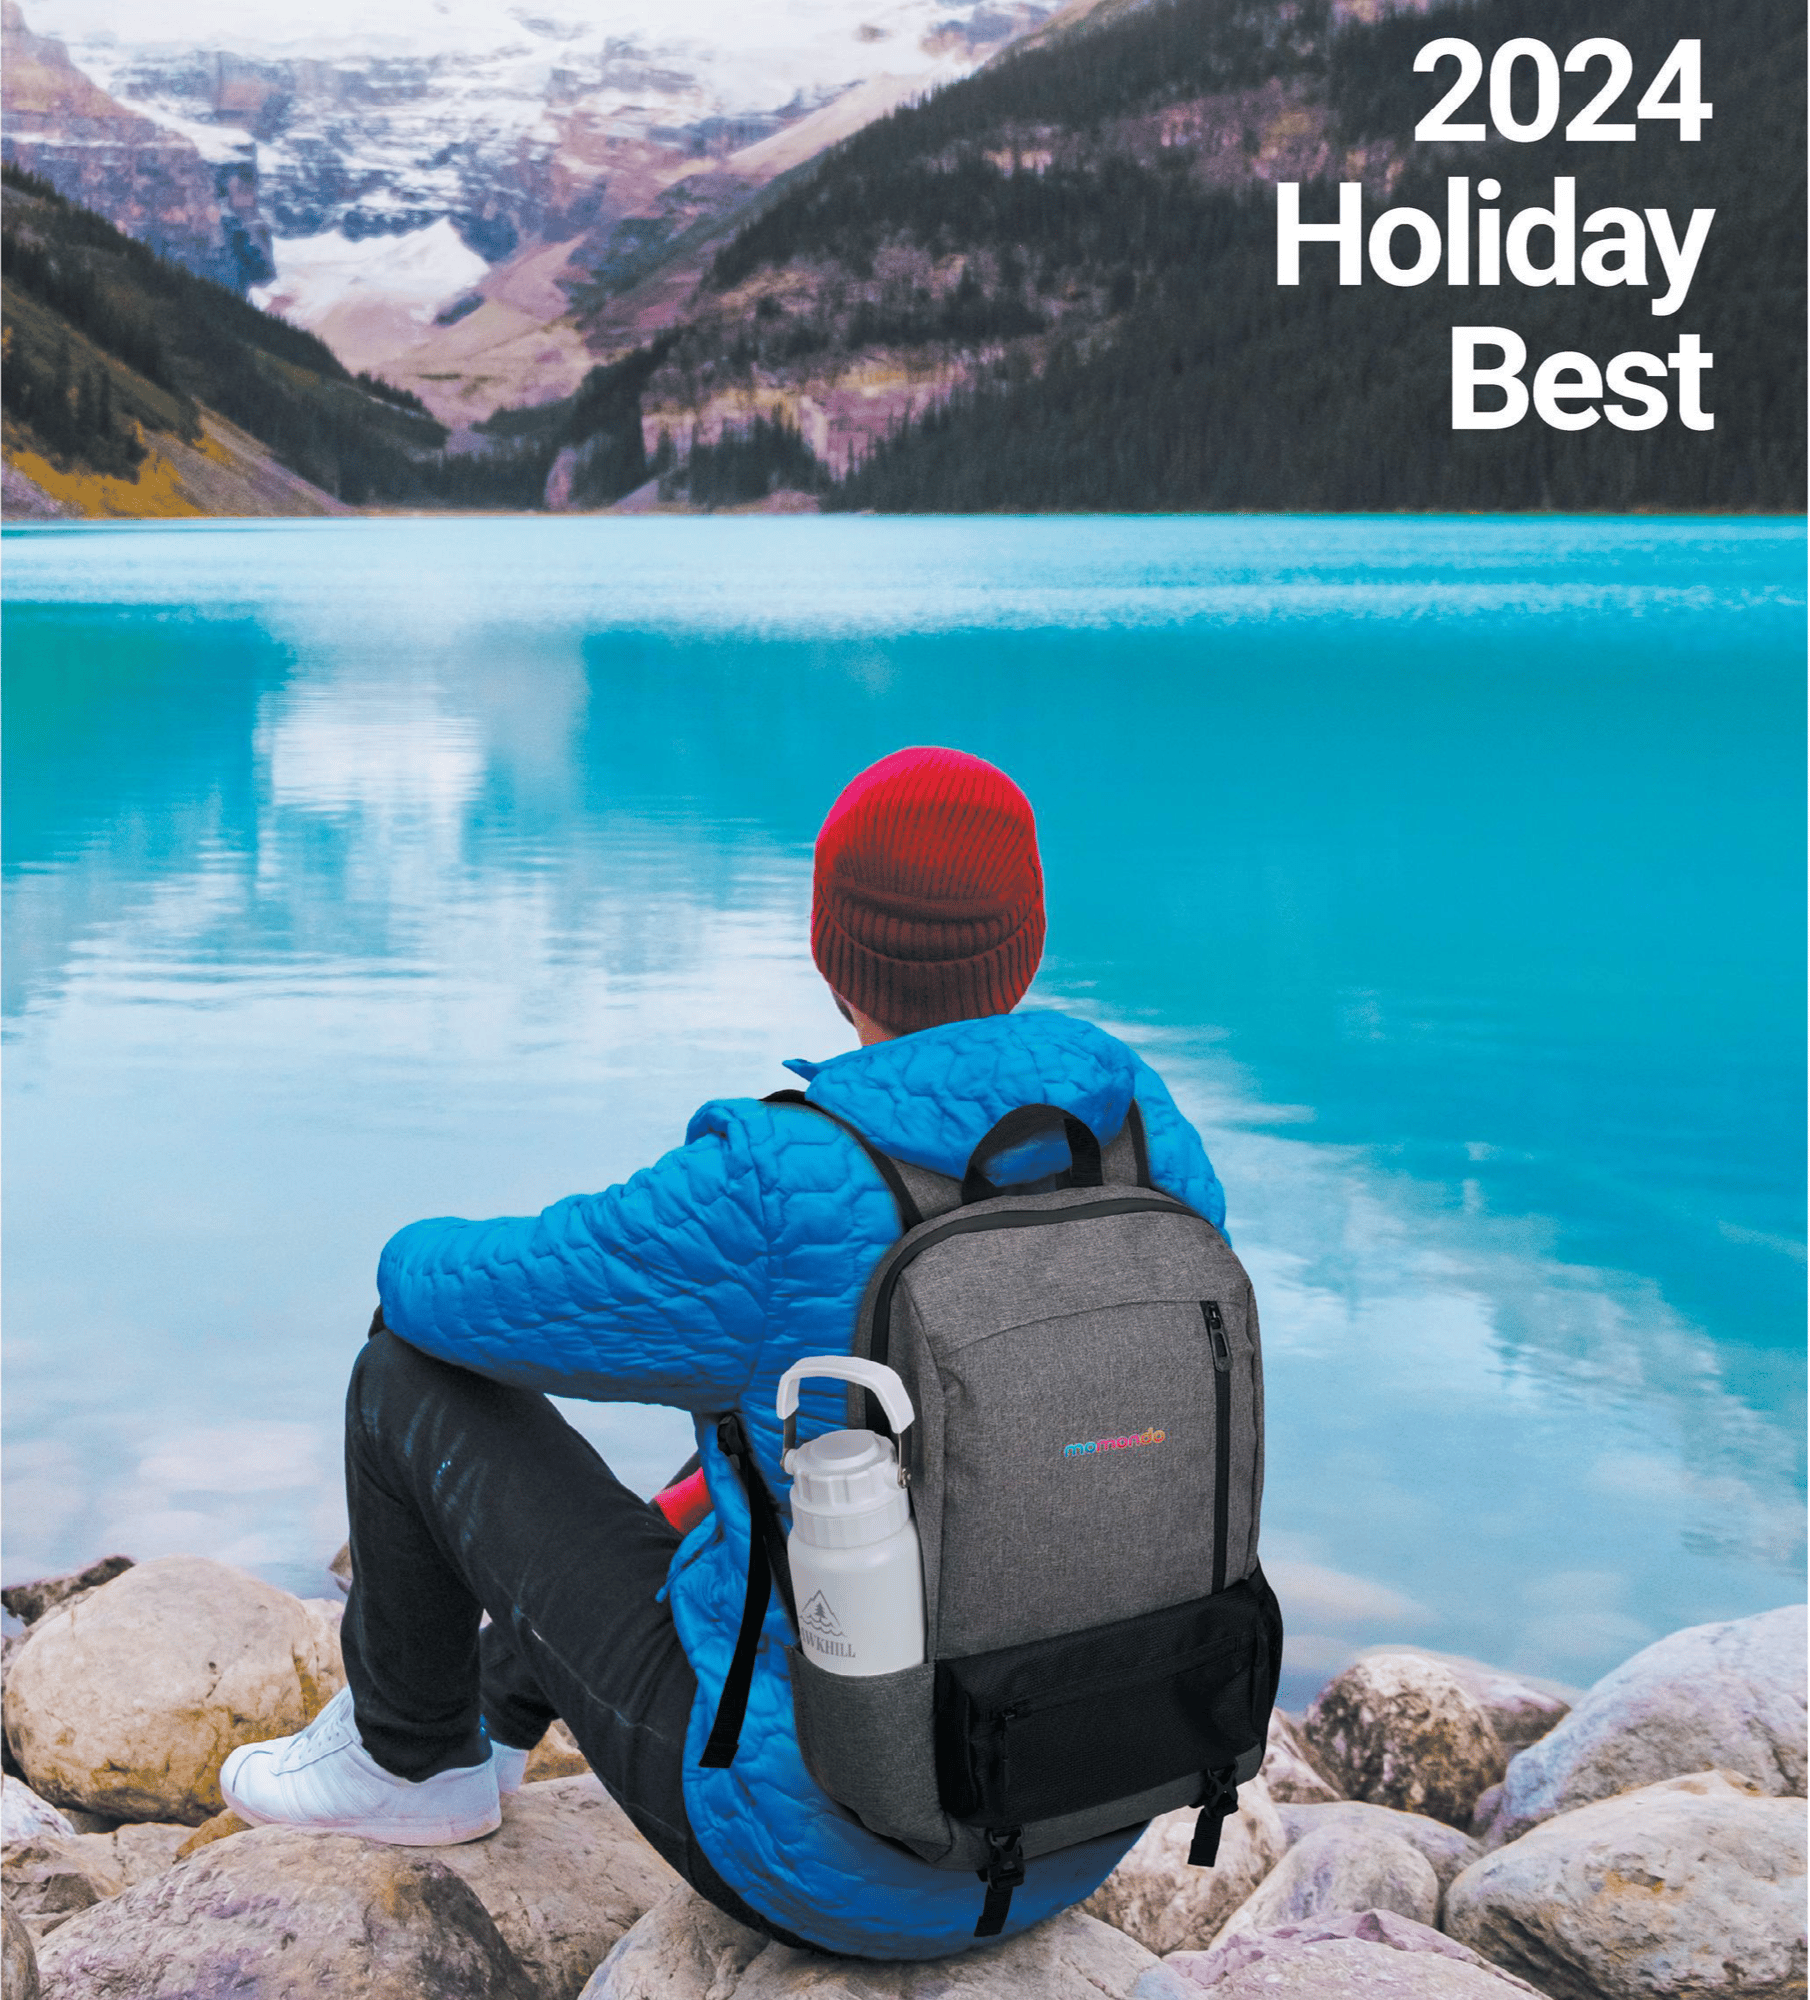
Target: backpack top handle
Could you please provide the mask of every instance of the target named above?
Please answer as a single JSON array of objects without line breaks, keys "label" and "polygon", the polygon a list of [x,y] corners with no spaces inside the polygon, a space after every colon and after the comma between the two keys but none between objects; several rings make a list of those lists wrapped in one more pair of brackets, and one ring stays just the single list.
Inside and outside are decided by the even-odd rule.
[{"label": "backpack top handle", "polygon": [[1007,1192],[987,1177],[982,1164],[996,1153],[1019,1145],[1059,1124],[1067,1135],[1071,1165],[1065,1180],[1070,1187],[1099,1187],[1104,1185],[1102,1150],[1096,1134],[1077,1115],[1051,1103],[1021,1106],[1002,1117],[979,1142],[969,1160],[962,1182],[962,1204],[967,1205]]}]

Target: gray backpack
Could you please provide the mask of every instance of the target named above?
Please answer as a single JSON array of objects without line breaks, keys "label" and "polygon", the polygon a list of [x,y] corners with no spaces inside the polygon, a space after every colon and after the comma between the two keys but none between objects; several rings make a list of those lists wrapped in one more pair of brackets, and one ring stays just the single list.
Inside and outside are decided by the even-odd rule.
[{"label": "gray backpack", "polygon": [[[897,1200],[905,1231],[871,1276],[853,1349],[898,1371],[919,1414],[902,1445],[924,1562],[927,1657],[921,1665],[866,1678],[828,1673],[793,1646],[789,1658],[800,1749],[818,1785],[867,1828],[940,1868],[974,1870],[987,1885],[976,1936],[998,1935],[1027,1859],[1136,1825],[1179,1806],[1201,1805],[1190,1861],[1210,1867],[1239,1783],[1259,1770],[1281,1661],[1281,1614],[1256,1560],[1264,1419],[1258,1322],[1250,1281],[1222,1235],[1198,1213],[1151,1185],[1137,1106],[1109,1149],[1074,1115],[1044,1104],[1008,1113],[979,1144],[960,1184],[882,1154],[847,1122],[789,1091],[772,1097],[828,1116],[862,1146]],[[703,1763],[733,1760],[770,1587],[777,1584],[797,1625],[778,1514],[734,1413],[719,1421],[719,1439],[748,1492],[754,1527],[741,1633]],[[1027,1186],[995,1187],[984,1168],[995,1156],[1058,1128],[1068,1135],[1070,1168]],[[873,1398],[849,1388],[849,1425],[891,1431]]]}]

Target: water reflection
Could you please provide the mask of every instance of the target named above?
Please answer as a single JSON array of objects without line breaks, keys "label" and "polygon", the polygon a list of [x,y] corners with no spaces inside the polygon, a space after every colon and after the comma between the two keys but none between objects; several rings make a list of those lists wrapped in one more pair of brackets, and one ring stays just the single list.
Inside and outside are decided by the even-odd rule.
[{"label": "water reflection", "polygon": [[[1037,800],[1052,892],[1051,955],[1037,993],[1144,1043],[1208,1134],[1264,1304],[1272,1394],[1266,1543],[1291,1615],[1294,1696],[1366,1641],[1396,1636],[1584,1680],[1663,1629],[1791,1596],[1801,1540],[1797,1050],[1794,530],[1599,524],[1483,542],[1452,524],[1225,524],[902,524],[869,580],[836,563],[847,539],[652,538],[471,536],[440,523],[202,535],[13,538],[7,694],[8,1574],[124,1549],[217,1553],[307,1587],[338,1534],[337,1405],[383,1236],[418,1213],[520,1211],[621,1176],[675,1140],[697,1101],[775,1087],[780,1058],[845,1043],[804,950],[811,833],[844,776],[901,740],[956,740],[1008,765]],[[650,1490],[689,1448],[683,1418],[594,1408],[579,1414],[626,1477]]]}]

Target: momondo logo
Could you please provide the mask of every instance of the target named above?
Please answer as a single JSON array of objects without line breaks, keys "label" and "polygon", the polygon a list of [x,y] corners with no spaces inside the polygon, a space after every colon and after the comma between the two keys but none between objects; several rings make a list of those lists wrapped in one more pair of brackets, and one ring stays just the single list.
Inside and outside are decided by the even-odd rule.
[{"label": "momondo logo", "polygon": [[1141,1434],[1073,1443],[1063,1448],[1064,1458],[1075,1458],[1106,1452],[1162,1443],[1166,1440],[1166,1431],[1152,1427]]}]

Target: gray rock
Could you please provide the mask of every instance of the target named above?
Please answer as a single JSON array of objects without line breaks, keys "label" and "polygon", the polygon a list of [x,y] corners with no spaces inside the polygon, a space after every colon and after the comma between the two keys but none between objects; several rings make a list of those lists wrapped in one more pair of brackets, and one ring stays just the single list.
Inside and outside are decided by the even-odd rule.
[{"label": "gray rock", "polygon": [[1354,1663],[1320,1692],[1305,1718],[1304,1735],[1318,1762],[1351,1798],[1430,1816],[1460,1828],[1468,1827],[1478,1795],[1502,1777],[1505,1755],[1487,1712],[1443,1663],[1422,1655],[1392,1652]]},{"label": "gray rock", "polygon": [[1239,1788],[1239,1812],[1223,1824],[1217,1861],[1211,1869],[1190,1866],[1187,1858],[1198,1814],[1193,1808],[1176,1811],[1154,1820],[1106,1882],[1080,1906],[1086,1913],[1121,1930],[1158,1955],[1210,1942],[1226,1918],[1249,1897],[1281,1858],[1288,1843],[1262,1777]]},{"label": "gray rock", "polygon": [[3,1947],[0,1951],[0,1993],[8,2000],[40,2000],[40,1983],[34,1942],[22,1921],[7,1907],[0,1915],[0,1924],[3,1928]]},{"label": "gray rock", "polygon": [[111,1898],[173,1865],[191,1830],[182,1825],[130,1825],[104,1835],[43,1833],[6,1845],[0,1867],[7,1900],[35,1938],[42,1938],[79,1912]]},{"label": "gray rock", "polygon": [[723,1914],[685,1885],[680,1885],[628,1930],[581,1990],[580,2000],[731,2000],[747,1968],[769,1948],[769,1940]]},{"label": "gray rock", "polygon": [[822,1956],[770,1943],[723,1916],[682,1885],[625,1935],[584,1988],[580,2000],[804,2000],[1000,2000],[1128,2000],[1143,1975],[1161,1971],[1154,1956],[1124,1934],[1073,1909],[1009,1940],[936,1961],[892,1963]]},{"label": "gray rock", "polygon": [[29,1628],[48,1613],[104,1585],[135,1565],[131,1557],[112,1554],[78,1572],[56,1577],[39,1579],[0,1590],[0,1606]]},{"label": "gray rock", "polygon": [[217,1773],[235,1746],[297,1731],[343,1683],[336,1631],[326,1613],[236,1569],[203,1558],[171,1557],[143,1563],[39,1620],[16,1657],[4,1691],[5,1734],[34,1789],[55,1803],[131,1819],[198,1824],[222,1808]]},{"label": "gray rock", "polygon": [[1317,1763],[1297,1723],[1278,1708],[1271,1713],[1264,1761],[1260,1773],[1277,1805],[1333,1802],[1344,1796]]},{"label": "gray rock", "polygon": [[7,1776],[0,1780],[0,1847],[8,1847],[47,1833],[71,1838],[77,1830],[63,1812],[33,1791],[22,1779]]},{"label": "gray rock", "polygon": [[530,1753],[523,1777],[523,1784],[528,1785],[588,1773],[591,1768],[565,1722],[556,1718]]},{"label": "gray rock", "polygon": [[60,1835],[46,1832],[8,1846],[0,1863],[0,1875],[6,1902],[39,1940],[77,1913],[119,1894],[127,1885],[123,1875],[104,1857],[84,1844],[107,1836]]},{"label": "gray rock", "polygon": [[1472,1658],[1406,1645],[1365,1648],[1357,1657],[1363,1660],[1389,1653],[1404,1653],[1434,1660],[1446,1666],[1457,1681],[1483,1706],[1507,1754],[1512,1756],[1550,1732],[1581,1699],[1580,1691],[1562,1683],[1495,1668]]},{"label": "gray rock", "polygon": [[1329,1804],[1278,1807],[1278,1815],[1290,1847],[1330,1826],[1360,1840],[1378,1834],[1408,1841],[1430,1862],[1442,1895],[1459,1873],[1482,1855],[1479,1842],[1453,1828],[1425,1816],[1354,1801],[1341,1801]]},{"label": "gray rock", "polygon": [[[1210,1990],[1222,2000],[1386,2000],[1510,2000],[1515,1994],[1545,2000],[1532,1987],[1439,1932],[1392,1912],[1374,1910],[1336,1915],[1270,1931],[1243,1935],[1204,1953],[1176,1954],[1163,1962],[1186,1994]],[[1134,1990],[1133,2000],[1169,2000],[1141,1987]]]},{"label": "gray rock", "polygon": [[1452,1885],[1446,1901],[1449,1933],[1531,1981],[1557,2000],[1801,2000],[1806,1984],[1805,1904],[1806,1852],[1805,1808],[1795,1800],[1767,1797],[1734,1773],[1705,1772],[1653,1784],[1561,1814],[1474,1863]]},{"label": "gray rock", "polygon": [[129,1888],[174,1865],[195,1830],[183,1823],[126,1823],[109,1832],[78,1837],[82,1849],[102,1859],[106,1867],[121,1878],[124,1886]]},{"label": "gray rock", "polygon": [[68,1921],[44,1940],[38,1955],[44,2000],[222,2000],[242,1995],[275,2000],[540,2000],[534,1985],[516,1961],[472,1889],[432,1854],[344,1837],[268,1826],[216,1843],[182,1864]]},{"label": "gray rock", "polygon": [[1440,1903],[1440,1884],[1433,1866],[1415,1845],[1380,1827],[1347,1824],[1323,1826],[1292,1847],[1256,1891],[1228,1919],[1213,1943],[1223,1943],[1242,1935],[1281,1928],[1337,1912],[1392,1911],[1432,1927]]},{"label": "gray rock", "polygon": [[535,1784],[506,1799],[501,1831],[482,1841],[428,1850],[470,1884],[543,2000],[572,2000],[620,1937],[644,1914],[678,1885],[680,1879],[644,1840],[595,1776],[580,1775]]},{"label": "gray rock", "polygon": [[1493,1811],[1477,1825],[1486,1846],[1500,1846],[1559,1813],[1666,1779],[1712,1768],[1743,1772],[1770,1796],[1804,1795],[1806,1787],[1806,1610],[1794,1606],[1734,1621],[1687,1628],[1644,1649],[1600,1680],[1550,1734],[1512,1760]]}]

